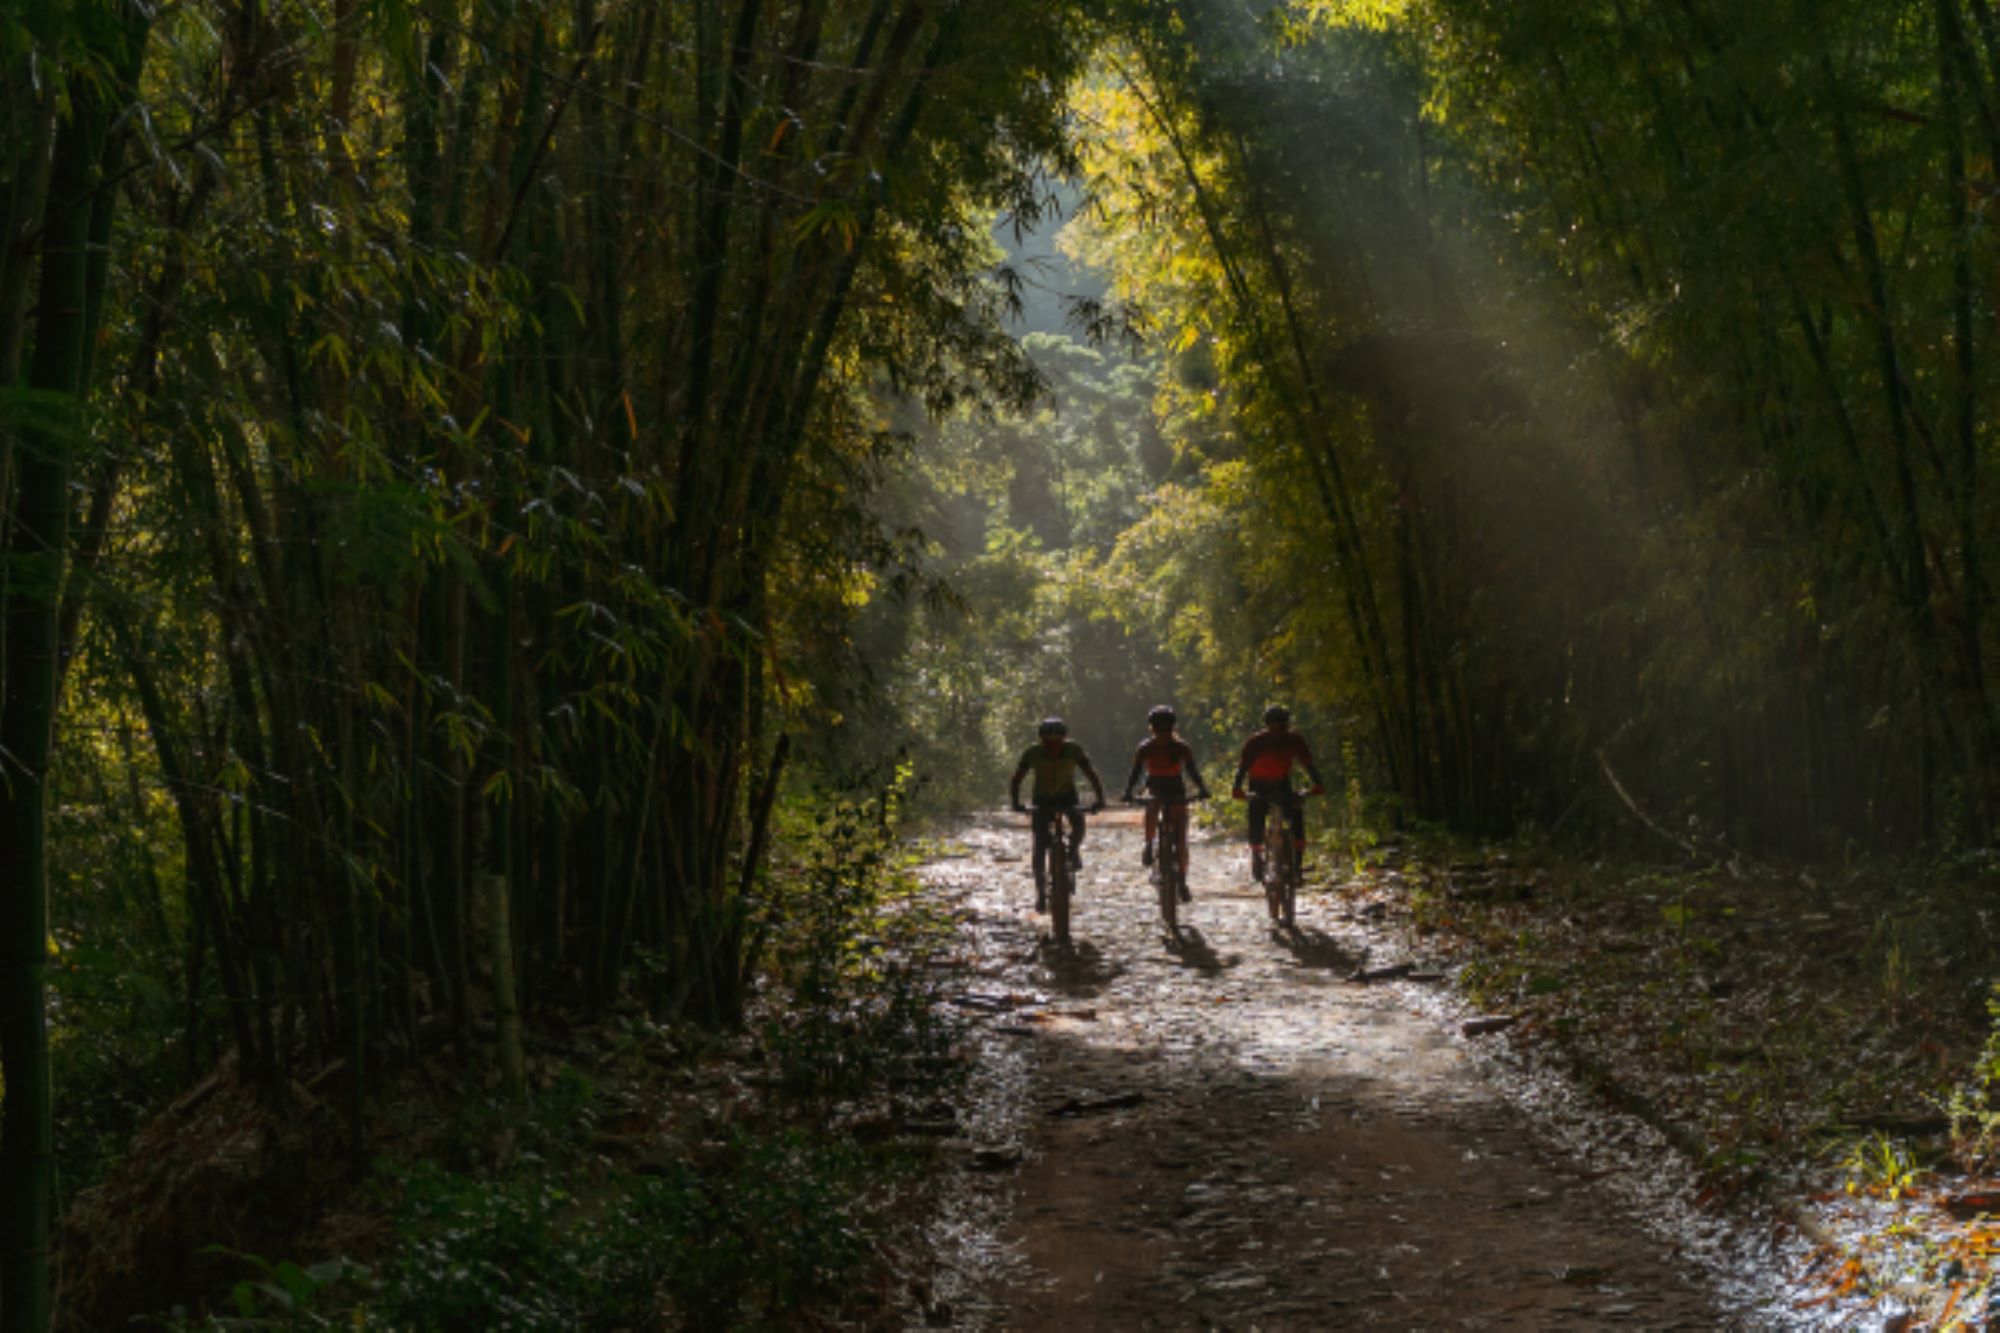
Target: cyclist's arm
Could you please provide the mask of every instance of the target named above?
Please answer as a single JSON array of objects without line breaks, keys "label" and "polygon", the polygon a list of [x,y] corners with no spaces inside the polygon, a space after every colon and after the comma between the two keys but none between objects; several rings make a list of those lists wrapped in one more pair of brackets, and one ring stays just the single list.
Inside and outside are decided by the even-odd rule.
[{"label": "cyclist's arm", "polygon": [[1251,763],[1250,746],[1246,743],[1240,755],[1232,782],[1232,796],[1237,799],[1244,799],[1244,783]]},{"label": "cyclist's arm", "polygon": [[1017,807],[1021,806],[1020,795],[1020,789],[1024,778],[1030,771],[1028,767],[1024,765],[1016,768],[1010,784],[1010,806]]}]

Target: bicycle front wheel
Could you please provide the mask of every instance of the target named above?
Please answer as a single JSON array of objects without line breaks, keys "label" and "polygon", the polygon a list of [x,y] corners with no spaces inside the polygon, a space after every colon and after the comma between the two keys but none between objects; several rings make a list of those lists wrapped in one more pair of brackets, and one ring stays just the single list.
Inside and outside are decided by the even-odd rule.
[{"label": "bicycle front wheel", "polygon": [[1054,937],[1058,942],[1068,942],[1070,937],[1070,925],[1073,884],[1073,873],[1069,864],[1067,847],[1058,843],[1052,850],[1053,862],[1050,867],[1050,907]]},{"label": "bicycle front wheel", "polygon": [[1287,843],[1281,834],[1271,842],[1266,848],[1260,884],[1265,893],[1268,913],[1273,921],[1281,919],[1284,868]]}]

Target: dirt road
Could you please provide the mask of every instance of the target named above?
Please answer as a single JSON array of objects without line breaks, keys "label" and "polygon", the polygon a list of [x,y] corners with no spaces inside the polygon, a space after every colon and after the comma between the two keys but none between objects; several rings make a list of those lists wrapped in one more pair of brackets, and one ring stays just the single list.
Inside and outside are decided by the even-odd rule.
[{"label": "dirt road", "polygon": [[932,883],[961,899],[975,955],[959,1006],[976,1017],[979,1060],[968,1109],[968,1168],[945,1204],[946,1264],[930,1310],[933,1324],[1016,1329],[1157,1328],[1652,1329],[1769,1326],[1711,1288],[1611,1177],[1631,1173],[1577,1156],[1503,1090],[1457,1030],[1404,983],[1370,987],[1347,982],[1365,938],[1342,924],[1334,897],[1302,900],[1297,934],[1274,933],[1237,843],[1198,842],[1179,944],[1168,946],[1139,862],[1135,817],[1118,811],[1091,827],[1071,948],[1048,944],[1046,919],[1032,914],[1022,830],[990,819],[962,832],[963,853],[930,868]]}]

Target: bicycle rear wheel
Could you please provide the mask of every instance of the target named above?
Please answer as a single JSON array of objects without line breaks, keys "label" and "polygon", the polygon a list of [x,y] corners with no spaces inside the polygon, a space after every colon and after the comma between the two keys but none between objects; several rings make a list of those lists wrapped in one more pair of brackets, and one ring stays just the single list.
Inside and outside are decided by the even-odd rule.
[{"label": "bicycle rear wheel", "polygon": [[1066,943],[1070,940],[1070,923],[1073,886],[1073,871],[1070,864],[1067,838],[1056,837],[1051,839],[1049,851],[1049,901],[1054,939]]},{"label": "bicycle rear wheel", "polygon": [[1170,931],[1177,931],[1177,914],[1181,874],[1176,847],[1170,830],[1162,829],[1158,842],[1156,886],[1158,891],[1162,921]]},{"label": "bicycle rear wheel", "polygon": [[1284,863],[1282,867],[1281,920],[1284,927],[1291,929],[1296,928],[1296,899],[1301,877],[1299,847],[1296,841],[1287,836],[1284,843]]},{"label": "bicycle rear wheel", "polygon": [[1284,866],[1288,843],[1288,835],[1280,829],[1266,846],[1261,881],[1265,894],[1268,913],[1274,922],[1280,920],[1282,911],[1282,887],[1284,880]]}]

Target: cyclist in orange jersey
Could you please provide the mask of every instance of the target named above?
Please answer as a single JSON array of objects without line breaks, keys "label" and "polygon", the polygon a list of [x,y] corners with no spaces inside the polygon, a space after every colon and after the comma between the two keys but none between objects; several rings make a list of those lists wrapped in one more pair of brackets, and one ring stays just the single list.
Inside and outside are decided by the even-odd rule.
[{"label": "cyclist in orange jersey", "polygon": [[1148,794],[1159,799],[1146,805],[1142,864],[1153,864],[1161,805],[1165,805],[1170,833],[1176,840],[1182,871],[1182,897],[1187,900],[1186,873],[1188,864],[1187,827],[1187,782],[1191,779],[1200,800],[1210,796],[1191,747],[1175,733],[1177,718],[1172,708],[1161,704],[1150,711],[1148,721],[1151,734],[1137,747],[1123,799],[1131,801],[1143,775]]}]

